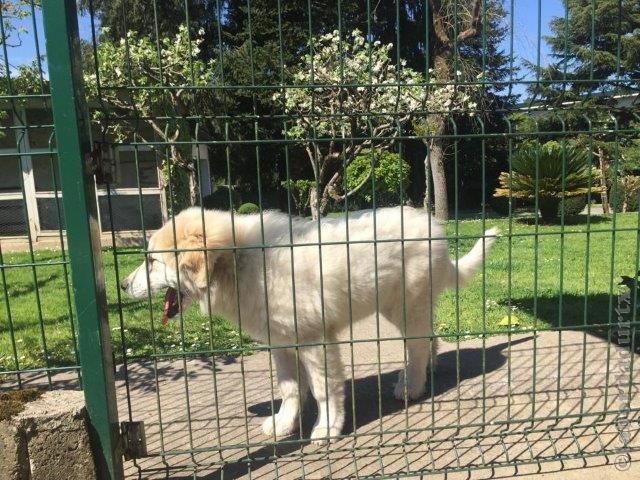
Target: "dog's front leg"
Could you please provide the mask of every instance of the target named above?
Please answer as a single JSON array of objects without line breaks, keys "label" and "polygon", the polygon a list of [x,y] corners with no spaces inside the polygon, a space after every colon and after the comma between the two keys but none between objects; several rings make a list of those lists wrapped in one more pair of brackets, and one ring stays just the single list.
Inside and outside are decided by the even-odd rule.
[{"label": "dog's front leg", "polygon": [[300,350],[301,356],[308,374],[310,386],[318,407],[318,417],[315,425],[311,433],[311,439],[313,443],[320,444],[326,443],[332,437],[340,435],[344,424],[345,416],[344,404],[345,400],[343,367],[339,350],[334,344],[326,347],[307,347]]},{"label": "dog's front leg", "polygon": [[274,349],[272,353],[276,365],[278,385],[282,396],[282,403],[277,414],[269,417],[263,422],[262,426],[263,432],[267,435],[272,437],[275,435],[276,439],[288,436],[297,430],[298,426],[298,421],[301,405],[304,401],[308,390],[308,386],[306,381],[304,368],[300,364],[298,369],[296,354],[292,351],[283,349]]}]

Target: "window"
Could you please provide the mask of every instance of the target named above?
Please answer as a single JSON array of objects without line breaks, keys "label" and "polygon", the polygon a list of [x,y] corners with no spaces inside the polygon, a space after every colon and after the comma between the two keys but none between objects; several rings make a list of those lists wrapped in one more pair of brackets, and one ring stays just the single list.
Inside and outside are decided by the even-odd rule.
[{"label": "window", "polygon": [[19,235],[27,235],[27,227],[26,218],[24,212],[24,204],[22,199],[17,199],[15,200],[4,200],[0,201],[0,235],[4,236]]},{"label": "window", "polygon": [[15,130],[11,128],[12,122],[12,115],[11,111],[5,110],[0,110],[0,149],[16,149],[16,141]]},{"label": "window", "polygon": [[16,155],[17,149],[16,130],[12,128],[13,122],[13,116],[11,110],[0,110],[0,236],[26,235],[28,226],[22,196],[23,171],[20,156]]},{"label": "window", "polygon": [[[112,227],[111,222],[113,218],[113,228],[115,231],[138,230],[142,230],[143,227],[148,230],[158,229],[162,224],[162,215],[159,194],[143,194],[141,201],[139,196],[135,194],[111,195],[111,216],[109,210],[109,200],[106,195],[100,195],[99,204],[102,227],[102,231],[110,231]],[[141,202],[143,215],[141,220],[140,202]]]},{"label": "window", "polygon": [[0,156],[0,192],[21,192],[21,178],[22,172],[20,164],[19,157],[15,156]]},{"label": "window", "polygon": [[[36,204],[40,231],[58,231],[61,227],[64,228],[64,217],[60,187],[60,183],[57,158],[51,155],[45,154],[31,156],[31,160],[33,173],[33,178],[36,194]],[[31,145],[31,151],[42,151],[42,148],[38,148]],[[31,129],[29,136],[30,142],[39,137],[33,137]],[[58,203],[56,203],[55,195],[56,189],[58,192]],[[48,150],[48,138],[46,141],[46,150]],[[29,111],[27,115],[33,115]],[[40,141],[37,146],[41,146]]]},{"label": "window", "polygon": [[144,229],[151,230],[159,228],[162,224],[165,216],[163,200],[164,192],[160,185],[157,152],[149,147],[142,146],[134,147],[125,145],[116,147],[113,152],[116,164],[116,175],[115,182],[111,185],[110,200],[111,212],[109,208],[109,200],[105,187],[99,187],[98,194],[98,202],[102,231],[137,231]]},{"label": "window", "polygon": [[52,156],[42,155],[32,156],[33,171],[34,175],[35,188],[37,192],[49,192],[60,189],[60,183],[58,171],[57,159]]},{"label": "window", "polygon": [[53,140],[52,136],[53,132],[53,124],[52,111],[44,106],[40,109],[32,108],[26,109],[26,122],[29,139],[30,150],[41,149],[50,150],[52,146]]},{"label": "window", "polygon": [[[58,158],[50,153],[53,143],[52,111],[46,104],[34,104],[15,111],[0,109],[0,236],[26,235],[30,231],[35,236],[43,232],[53,233],[65,228],[65,223],[60,186]],[[114,181],[110,186],[110,203],[105,186],[97,185],[96,198],[102,231],[139,231],[143,227],[150,230],[159,228],[166,219],[166,208],[159,168],[160,156],[157,151],[146,145],[136,146],[120,145],[113,148],[113,156],[115,163]],[[23,185],[24,191],[31,197],[22,199]],[[109,202],[113,210],[109,212]]]},{"label": "window", "polygon": [[37,198],[37,207],[41,230],[59,230],[61,222],[63,230],[65,227],[64,214],[61,195],[56,203],[56,197]]},{"label": "window", "polygon": [[138,188],[138,180],[141,188],[159,188],[158,167],[156,156],[156,152],[150,149],[145,149],[141,148],[135,149],[121,149],[116,150],[117,171],[118,170],[117,186],[121,188]]}]

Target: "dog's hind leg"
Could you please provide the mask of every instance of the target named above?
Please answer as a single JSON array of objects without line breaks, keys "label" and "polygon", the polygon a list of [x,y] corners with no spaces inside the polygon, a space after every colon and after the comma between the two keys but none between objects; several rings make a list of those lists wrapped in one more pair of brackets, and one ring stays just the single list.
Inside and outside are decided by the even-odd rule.
[{"label": "dog's hind leg", "polygon": [[276,366],[278,384],[282,398],[282,402],[277,414],[269,417],[262,423],[262,428],[265,435],[278,438],[289,436],[298,429],[298,422],[301,406],[305,399],[309,388],[306,381],[306,374],[301,361],[298,367],[295,351],[283,349],[274,349],[272,353]]},{"label": "dog's hind leg", "polygon": [[330,437],[334,437],[340,434],[344,425],[345,415],[344,377],[343,366],[340,356],[339,348],[335,345],[306,347],[299,350],[308,374],[310,386],[318,407],[318,417],[311,434],[312,442],[318,444],[326,443]]},{"label": "dog's hind leg", "polygon": [[[394,391],[395,398],[401,400],[405,399],[405,387],[408,400],[414,400],[424,395],[426,391],[427,370],[432,357],[435,357],[437,344],[435,338],[408,338],[406,341],[406,351],[407,355],[406,374],[404,368],[400,371],[398,381],[395,386]],[[424,337],[432,333],[431,322],[426,313],[413,311],[413,315],[407,317],[405,337]],[[403,329],[401,324],[400,328]]]}]

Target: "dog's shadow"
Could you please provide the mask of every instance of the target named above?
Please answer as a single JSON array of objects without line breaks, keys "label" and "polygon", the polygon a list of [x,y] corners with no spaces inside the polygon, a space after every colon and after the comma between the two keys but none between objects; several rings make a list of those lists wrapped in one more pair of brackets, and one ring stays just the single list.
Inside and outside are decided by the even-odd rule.
[{"label": "dog's shadow", "polygon": [[[347,416],[343,432],[352,432],[380,418],[404,410],[406,402],[394,399],[393,390],[398,374],[397,370],[368,376],[347,381],[345,387],[347,393],[346,404]],[[506,342],[484,349],[484,358],[482,349],[472,348],[463,348],[446,352],[438,355],[434,378],[427,383],[434,388],[419,402],[425,402],[434,396],[438,396],[456,387],[459,378],[461,382],[500,369],[508,359],[503,353],[506,347],[533,340],[531,336]],[[224,465],[219,471],[203,477],[210,480],[219,479],[234,479],[248,474],[249,470],[254,471],[270,462],[274,455],[280,456],[292,453],[308,442],[309,434],[315,421],[317,411],[314,400],[310,397],[305,404],[302,422],[302,441],[282,444],[269,444],[251,453],[249,457]],[[271,400],[251,405],[248,409],[252,414],[265,417],[271,414]],[[280,405],[280,399],[273,403],[276,412]],[[355,422],[352,414],[354,410],[356,415]]]}]

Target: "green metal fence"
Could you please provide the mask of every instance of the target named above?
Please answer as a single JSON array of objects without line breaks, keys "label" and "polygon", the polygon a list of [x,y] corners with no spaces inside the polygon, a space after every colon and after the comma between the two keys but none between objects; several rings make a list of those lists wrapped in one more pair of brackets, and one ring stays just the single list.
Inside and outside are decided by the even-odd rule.
[{"label": "green metal fence", "polygon": [[[0,238],[0,269],[4,310],[0,319],[0,388],[83,388],[100,472],[106,478],[176,478],[180,476],[315,478],[393,478],[556,461],[569,462],[602,455],[623,471],[640,448],[635,357],[640,256],[639,11],[632,0],[551,3],[489,0],[371,2],[367,1],[162,1],[0,2],[2,44]],[[490,247],[495,226],[501,234],[466,287],[457,275],[440,296],[443,257],[461,258],[475,245]],[[274,433],[278,419],[299,404],[301,412],[282,436]],[[163,287],[133,298],[132,282],[149,292],[166,265]],[[395,387],[397,378],[425,373],[426,381]],[[345,424],[329,429],[342,405],[330,405],[336,398],[344,407]],[[188,225],[173,216],[195,204]],[[308,379],[321,421],[305,397]],[[416,352],[425,362],[423,372],[412,373]],[[419,293],[411,280],[421,275],[427,279]],[[198,279],[186,264],[203,262]],[[425,235],[414,234],[420,220],[428,226]],[[358,224],[365,209],[380,212]],[[536,36],[533,48],[521,46],[528,35]],[[360,323],[355,316],[368,308],[371,315]],[[198,241],[183,242],[185,229]],[[337,270],[346,275],[337,289]],[[416,316],[424,328],[411,329]],[[307,282],[299,272],[314,272]]]}]

